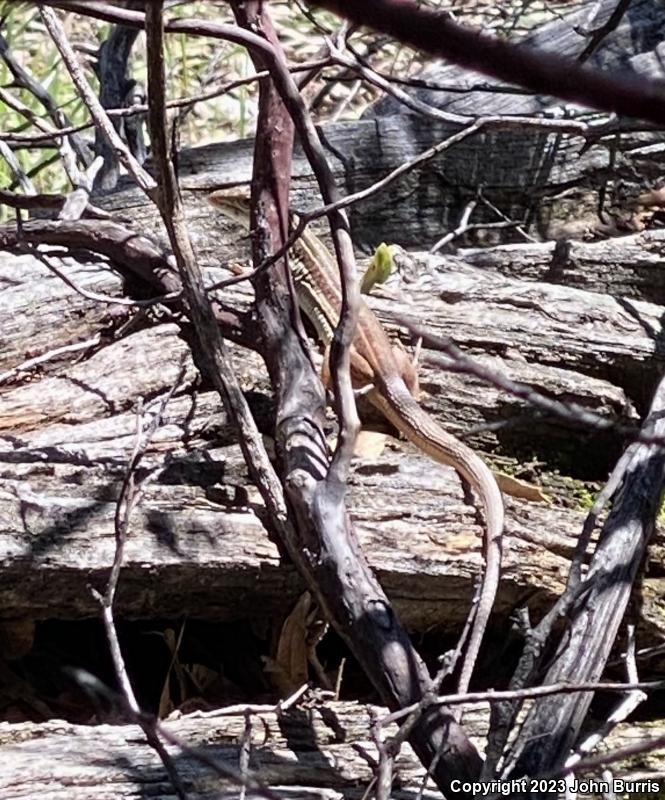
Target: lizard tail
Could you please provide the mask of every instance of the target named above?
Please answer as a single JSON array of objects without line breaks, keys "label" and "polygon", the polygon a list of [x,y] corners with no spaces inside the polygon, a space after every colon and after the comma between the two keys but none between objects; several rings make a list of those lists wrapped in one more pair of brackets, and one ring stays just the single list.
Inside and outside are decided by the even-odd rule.
[{"label": "lizard tail", "polygon": [[504,508],[502,496],[493,473],[485,463],[476,453],[445,430],[416,402],[401,379],[384,383],[381,391],[372,391],[369,396],[371,400],[406,438],[437,461],[453,467],[471,487],[478,496],[482,505],[485,518],[484,556],[485,566],[467,649],[463,661],[458,684],[458,692],[463,693],[467,691],[498,588],[500,576],[501,552],[501,537],[504,521]]}]

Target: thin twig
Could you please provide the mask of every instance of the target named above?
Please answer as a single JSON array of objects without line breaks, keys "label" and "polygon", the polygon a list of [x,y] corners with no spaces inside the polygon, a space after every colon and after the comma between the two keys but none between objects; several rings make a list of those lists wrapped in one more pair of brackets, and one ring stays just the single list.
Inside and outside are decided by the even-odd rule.
[{"label": "thin twig", "polygon": [[436,336],[404,314],[398,313],[392,315],[395,320],[409,330],[415,337],[419,337],[431,347],[446,354],[447,359],[430,353],[425,360],[430,364],[438,366],[444,369],[473,375],[518,399],[523,400],[529,404],[574,425],[601,431],[613,431],[632,438],[636,442],[665,446],[665,437],[653,435],[634,426],[620,423],[594,413],[574,403],[565,403],[546,396],[534,389],[531,385],[511,380],[503,374],[489,368],[468,356],[447,337]]},{"label": "thin twig", "polygon": [[468,124],[463,129],[452,134],[442,141],[423,151],[408,161],[404,162],[386,175],[366,188],[348,195],[334,203],[327,204],[312,211],[298,210],[298,215],[304,223],[308,223],[328,214],[334,210],[348,207],[359,201],[367,199],[381,192],[392,183],[460,142],[481,131],[497,131],[519,129],[531,129],[547,131],[559,131],[582,135],[591,133],[592,127],[586,123],[567,120],[543,120],[535,118],[512,118],[504,116],[480,117]]},{"label": "thin twig", "polygon": [[144,406],[140,399],[137,407],[135,443],[121,487],[114,518],[115,536],[116,543],[113,561],[105,592],[103,596],[93,589],[93,594],[101,604],[103,621],[115,672],[125,704],[131,716],[142,728],[150,745],[158,754],[181,800],[186,800],[187,794],[171,757],[157,736],[154,727],[144,720],[129,677],[120,644],[114,618],[113,606],[119,580],[132,511],[139,503],[149,477],[154,478],[159,470],[153,470],[150,476],[146,476],[140,484],[136,484],[136,471],[152,437],[161,423],[166,407],[182,380],[185,370],[183,366],[170,390],[162,397],[158,411],[144,430]]},{"label": "thin twig", "polygon": [[[237,88],[257,82],[269,75],[267,69],[254,74],[225,83],[213,89],[167,101],[166,108],[170,109],[185,108],[200,102],[216,98],[232,91]],[[70,125],[55,129],[53,133],[47,132],[32,134],[11,131],[7,132],[0,132],[0,140],[15,145],[27,145],[50,144],[55,136],[63,136],[89,129],[96,125],[94,119],[77,125]],[[107,115],[111,118],[121,118],[144,114],[148,112],[149,108],[148,104],[134,104],[126,107],[105,109]],[[318,70],[330,64],[327,58],[288,66],[289,71],[295,74],[309,70]]]},{"label": "thin twig", "polygon": [[430,248],[429,253],[433,254],[455,239],[464,234],[470,228],[469,221],[470,217],[477,205],[477,199],[473,199],[466,204],[463,210],[458,223],[456,227],[447,233],[442,237]]},{"label": "thin twig", "polygon": [[71,344],[62,346],[46,352],[27,360],[0,374],[0,385],[9,381],[22,372],[26,372],[34,367],[52,360],[62,355],[86,350],[100,343],[101,336],[98,334],[89,339]]},{"label": "thin twig", "polygon": [[[0,54],[13,78],[13,85],[26,90],[42,105],[56,126],[58,137],[63,135],[62,129],[70,125],[70,121],[62,109],[47,90],[43,82],[39,81],[25,69],[13,55],[4,36],[0,35]],[[71,147],[85,170],[90,166],[93,160],[93,156],[84,140],[73,131],[69,131],[71,135]],[[27,107],[22,104],[23,110],[16,109],[44,131],[50,126],[43,127],[39,124],[44,121]],[[10,105],[5,92],[2,99]]]},{"label": "thin twig", "polygon": [[163,295],[143,300],[132,300],[127,298],[111,296],[87,290],[77,284],[60,269],[50,262],[49,257],[56,254],[54,250],[47,253],[42,253],[37,246],[18,240],[17,245],[22,251],[40,261],[49,271],[55,275],[74,291],[83,297],[97,302],[112,305],[120,305],[141,308],[150,307],[160,303],[166,303],[179,298],[182,292],[173,292]]},{"label": "thin twig", "polygon": [[[505,701],[524,700],[555,695],[570,694],[594,691],[623,692],[630,691],[659,691],[665,688],[665,680],[629,683],[613,682],[594,682],[574,683],[564,682],[522,689],[476,692],[436,696],[434,702],[448,706],[457,705],[475,705]],[[387,715],[382,718],[382,725],[389,725],[418,710],[420,704],[416,703]]]},{"label": "thin twig", "polygon": [[193,747],[169,729],[168,725],[158,719],[153,715],[141,710],[134,714],[128,705],[125,697],[114,692],[89,672],[79,668],[70,668],[66,670],[74,681],[89,693],[104,697],[111,703],[120,705],[127,715],[131,719],[143,729],[163,739],[180,750],[184,755],[204,765],[220,778],[231,781],[238,786],[246,785],[253,793],[268,800],[284,800],[280,796],[251,774],[244,778],[234,769],[221,763],[202,748]]},{"label": "thin twig", "polygon": [[173,163],[168,150],[164,84],[163,39],[164,32],[161,1],[146,5],[146,32],[148,43],[148,79],[150,100],[149,122],[152,150],[161,189],[154,198],[166,227],[184,288],[191,320],[199,340],[200,350],[210,378],[229,412],[240,435],[240,442],[247,465],[261,493],[274,524],[280,527],[288,524],[288,511],[279,479],[269,459],[261,436],[238,381],[208,299],[203,288],[203,281],[188,232]]}]

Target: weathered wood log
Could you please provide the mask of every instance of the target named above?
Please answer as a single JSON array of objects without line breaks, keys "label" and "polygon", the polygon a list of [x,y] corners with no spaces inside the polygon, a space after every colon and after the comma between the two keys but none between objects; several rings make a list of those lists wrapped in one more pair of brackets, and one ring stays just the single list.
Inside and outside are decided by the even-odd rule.
[{"label": "weathered wood log", "polygon": [[[589,145],[581,136],[520,129],[482,132],[463,140],[410,171],[377,194],[351,207],[350,214],[355,242],[367,249],[384,240],[415,248],[431,245],[458,223],[461,212],[482,186],[483,196],[509,218],[520,221],[533,237],[545,240],[557,237],[579,238],[614,218],[624,216],[631,201],[661,180],[663,155],[661,132],[627,132],[609,135]],[[408,115],[327,125],[322,131],[331,165],[340,186],[350,193],[364,189],[410,159],[459,131],[459,127],[436,120]],[[234,251],[224,246],[217,221],[204,198],[214,189],[247,182],[251,174],[252,140],[185,149],[180,156],[181,184],[188,209],[188,220],[202,233],[196,238],[197,252],[204,265],[234,256]],[[114,193],[96,200],[104,208],[130,216],[133,225],[146,232],[161,232],[157,213],[146,198],[125,180]],[[303,153],[296,149],[293,173],[293,196],[295,207],[308,210],[320,204],[318,190]],[[471,235],[480,244],[495,244],[505,240],[506,230],[481,230]],[[504,219],[480,204],[470,222],[496,222]]]},{"label": "weathered wood log", "polygon": [[487,248],[461,248],[457,254],[462,260],[482,268],[524,281],[541,281],[610,294],[618,298],[643,300],[661,304],[665,301],[665,272],[663,268],[663,254],[665,250],[665,230],[653,229],[638,233],[591,242],[564,238],[556,242],[510,244]]},{"label": "weathered wood log", "polygon": [[[417,320],[428,319],[432,332],[452,335],[456,342],[471,353],[486,353],[486,362],[519,381],[537,383],[554,394],[563,394],[578,403],[628,422],[648,396],[652,364],[662,360],[657,334],[660,327],[660,306],[623,300],[545,283],[525,284],[465,266],[462,262],[436,258],[420,262],[421,278],[388,291],[401,293],[400,312]],[[129,406],[140,395],[150,395],[175,377],[185,344],[163,349],[164,381],[146,366],[146,356],[137,351],[131,359],[122,351],[131,344],[118,343],[106,354],[108,347],[97,345],[99,352],[90,364],[74,368],[73,380],[87,379],[98,391],[96,396],[79,385],[72,396],[60,377],[6,390],[0,414],[4,427],[18,426],[16,432],[30,430],[38,420],[70,413],[71,397],[78,397],[79,417],[72,420],[82,422],[85,407],[93,414],[107,402],[115,409]],[[105,312],[94,302],[70,291],[56,276],[45,276],[41,266],[22,259],[16,262],[13,302],[18,313],[0,320],[0,329],[8,345],[5,369],[15,368],[34,351],[25,349],[24,342],[39,325],[42,312],[55,315],[64,306],[68,318],[77,321],[49,332],[49,347],[58,348],[93,337],[101,320],[112,328],[123,322],[116,308]],[[425,403],[455,431],[469,430],[480,421],[495,423],[520,405],[499,397],[495,389],[482,389],[475,378],[424,370],[421,378]],[[501,430],[490,435],[480,432],[476,441],[493,450],[505,435]],[[70,268],[71,278],[92,287],[90,267]],[[371,300],[378,313],[389,324],[394,301]],[[122,387],[109,393],[109,364],[118,363]],[[244,378],[257,374],[259,361],[245,361]],[[98,291],[110,291],[109,273],[101,272]],[[530,440],[540,435],[539,426],[528,420]],[[506,436],[519,439],[514,424]],[[134,390],[130,377],[140,365]],[[234,291],[231,302],[245,302]]]},{"label": "weathered wood log", "polygon": [[[0,422],[3,428],[0,596],[5,616],[81,618],[98,613],[87,584],[101,586],[112,559],[114,502],[134,441],[136,404],[140,396],[155,397],[170,387],[185,363],[183,381],[147,454],[147,465],[156,465],[170,451],[170,464],[160,480],[153,484],[133,523],[118,600],[118,612],[131,618],[186,613],[193,617],[235,619],[257,609],[277,617],[287,612],[302,588],[292,569],[283,565],[263,526],[257,494],[250,485],[225,417],[211,391],[193,391],[194,369],[172,323],[145,327],[138,314],[135,332],[113,341],[111,331],[75,365],[57,359],[17,374],[0,393]],[[633,374],[640,385],[646,384],[659,351],[649,331],[658,330],[661,307],[634,301],[630,310],[612,297],[541,283],[526,284],[435,257],[419,263],[427,272],[401,287],[403,312],[452,337],[471,352],[485,351],[484,364],[626,423],[636,419],[632,383],[621,388],[621,376]],[[358,460],[352,486],[352,505],[364,545],[405,622],[415,631],[435,626],[453,633],[463,621],[480,563],[480,530],[453,470],[434,466],[423,456],[387,451],[379,457]],[[529,606],[537,617],[561,590],[567,559],[584,517],[581,512],[510,499],[506,559],[497,619],[507,616],[530,592]],[[565,426],[544,422],[529,410],[472,377],[423,368],[424,405],[456,433],[524,414],[521,437],[515,428],[480,431],[474,443],[513,458],[528,441],[541,461],[571,436]],[[17,313],[0,319],[0,330],[8,345],[1,369],[16,368],[32,332],[63,309],[71,324],[51,326],[49,347],[62,347],[93,336],[106,314],[96,301],[77,294],[32,259],[5,254],[3,263],[13,267],[11,297]],[[270,433],[268,385],[259,360],[242,351],[236,360],[266,433]],[[120,292],[120,282],[106,270],[69,262],[63,265],[72,280],[92,291]],[[586,460],[581,477],[598,479],[611,464],[623,437],[611,434],[593,439],[594,460]],[[643,610],[650,641],[661,627],[655,590]],[[369,298],[387,322],[395,301]],[[28,355],[47,349],[45,335]],[[107,325],[128,324],[111,316]]]},{"label": "weathered wood log", "polygon": [[[580,238],[584,232],[606,226],[615,216],[622,217],[641,183],[662,181],[662,134],[625,133],[600,139],[587,149],[579,136],[521,129],[517,125],[513,131],[485,131],[461,142],[360,206],[354,218],[358,238],[372,243],[372,229],[412,246],[436,241],[441,233],[456,226],[467,203],[478,199],[478,188],[495,209],[477,204],[470,222],[499,222],[503,216],[521,222],[531,235],[545,240],[557,237]],[[346,185],[359,189],[372,181],[371,169],[387,172],[420,154],[429,129],[432,144],[443,142],[456,128],[426,114],[428,108],[475,119],[495,115],[518,115],[586,119],[583,109],[548,96],[530,94],[453,64],[434,61],[418,76],[426,85],[403,89],[416,105],[412,108],[388,94],[366,112],[365,117],[375,117],[378,147],[369,146],[369,158],[364,160],[360,146],[352,149],[356,178]],[[635,72],[649,79],[663,80],[663,65],[659,51],[665,31],[663,8],[652,0],[635,0],[610,29],[602,30],[618,7],[612,0],[584,4],[565,15],[556,15],[549,24],[539,25],[519,41],[522,45],[577,58],[606,72]],[[503,234],[480,230],[478,241],[497,243]]]},{"label": "weathered wood log", "polygon": [[[179,376],[181,382],[144,464],[162,471],[133,519],[116,611],[127,618],[180,615],[216,620],[284,617],[303,587],[268,538],[269,525],[214,396],[196,384],[196,372],[170,320],[137,315],[126,323],[115,307],[105,310],[92,300],[62,292],[57,278],[43,288],[31,271],[37,264],[23,259],[10,294],[21,313],[1,324],[13,344],[0,368],[8,385],[0,394],[0,603],[5,621],[89,617],[99,613],[89,586],[102,587],[112,561],[114,503],[132,446],[138,398],[157,399]],[[630,424],[647,401],[661,357],[662,299],[637,272],[606,284],[585,265],[582,291],[561,286],[561,245],[548,270],[530,273],[530,284],[443,262],[430,264],[435,274],[401,289],[408,297],[401,311],[443,333],[450,333],[472,353],[484,352],[487,366]],[[394,185],[353,217],[359,241],[374,242],[386,226],[405,242],[437,237],[482,183],[484,195],[509,216],[522,217],[542,236],[566,232],[567,217],[578,222],[585,208],[595,211],[597,193],[613,154],[603,141],[584,151],[582,138],[490,132],[453,149],[435,163]],[[404,621],[415,631],[457,632],[467,613],[475,575],[480,571],[480,528],[452,470],[431,467],[422,456],[387,454],[359,461],[353,475],[352,506],[363,544]],[[509,500],[504,575],[494,623],[504,633],[509,612],[526,605],[536,619],[560,592],[583,512]],[[457,434],[472,431],[474,444],[519,462],[525,449],[542,462],[571,435],[471,377],[423,370],[426,405]],[[338,175],[348,188],[355,188],[456,128],[411,120],[356,125],[328,131],[338,154]],[[223,166],[195,175],[199,152],[193,152],[183,180],[194,237],[204,266],[213,267],[237,252],[237,230],[224,237],[203,198],[211,188],[247,179],[248,162],[234,157],[247,143],[224,149]],[[622,139],[615,174],[628,180],[608,193],[616,204],[658,178],[658,133]],[[640,645],[662,636],[658,572],[642,586]],[[237,361],[268,435],[271,431],[267,383],[258,361],[238,352]],[[103,201],[164,241],[155,213],[132,191],[119,191]],[[594,459],[577,468],[576,477],[601,478],[623,443],[623,434],[610,432],[593,440]],[[100,272],[93,258],[86,272],[64,265],[88,290],[122,293],[114,274]],[[77,365],[64,350],[38,368],[24,363],[54,348],[69,348],[85,338],[94,339]],[[300,161],[299,194],[312,203],[311,177]],[[635,300],[595,295],[590,287],[640,298]],[[396,211],[392,200],[406,196],[418,201]],[[374,307],[389,320],[390,303],[379,299]],[[601,248],[584,258],[602,265]],[[61,327],[59,314],[64,304],[71,315]],[[518,411],[525,424],[505,426]],[[269,772],[266,781],[279,785],[282,775]],[[581,220],[584,229],[593,225],[592,214]],[[235,163],[233,176],[225,169],[230,157]],[[641,248],[648,240],[640,236],[631,244]],[[533,195],[549,197],[534,208]]]},{"label": "weathered wood log", "polygon": [[[0,723],[0,747],[3,757],[3,768],[0,772],[0,793],[5,800],[39,796],[43,800],[57,800],[65,796],[72,800],[111,800],[149,796],[158,800],[169,800],[175,795],[160,761],[137,726],[124,724],[87,726],[55,721],[37,725]],[[251,714],[249,771],[282,796],[293,798],[362,798],[374,776],[378,753],[370,732],[373,717],[386,711],[357,704],[327,702],[324,707],[297,707],[279,715],[270,710]],[[169,731],[226,767],[237,770],[246,723],[243,711],[226,714],[219,712],[181,716],[164,722]],[[233,783],[214,776],[210,769],[170,744],[167,748],[192,797],[202,800],[237,797],[239,789]],[[409,798],[423,779],[423,769],[408,745],[404,745],[395,763],[392,798]],[[660,780],[664,769],[662,753],[644,757],[614,774],[633,780]],[[654,737],[650,726],[633,723],[617,727],[603,746],[608,750],[637,744]],[[487,713],[477,707],[465,712],[465,725],[480,747],[487,728]],[[423,798],[440,797],[437,791],[426,787]],[[387,727],[383,733],[390,735],[395,727]],[[247,797],[259,796],[250,790]]]}]

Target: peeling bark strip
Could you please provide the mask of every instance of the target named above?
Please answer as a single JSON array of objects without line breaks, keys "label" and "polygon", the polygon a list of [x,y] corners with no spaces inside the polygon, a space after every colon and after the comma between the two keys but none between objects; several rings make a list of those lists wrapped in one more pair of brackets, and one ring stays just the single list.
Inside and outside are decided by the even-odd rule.
[{"label": "peeling bark strip", "polygon": [[[646,549],[654,529],[665,482],[665,448],[635,443],[629,447],[623,480],[613,500],[612,510],[600,533],[600,540],[583,581],[586,590],[571,609],[569,630],[565,646],[560,645],[544,678],[544,683],[554,683],[560,680],[594,681],[602,674],[630,598],[632,588],[644,560]],[[507,760],[509,775],[540,775],[561,767],[577,737],[593,697],[591,692],[580,698],[560,697],[548,698],[536,703],[527,716],[518,741],[513,746]],[[643,428],[651,433],[665,435],[665,381],[660,381]],[[547,735],[547,748],[535,743]]]}]

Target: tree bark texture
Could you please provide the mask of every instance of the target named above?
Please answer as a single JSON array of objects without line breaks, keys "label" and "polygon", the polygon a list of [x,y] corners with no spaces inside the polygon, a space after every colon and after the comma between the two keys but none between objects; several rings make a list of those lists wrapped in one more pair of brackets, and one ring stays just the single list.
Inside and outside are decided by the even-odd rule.
[{"label": "tree bark texture", "polygon": [[[168,800],[174,796],[157,755],[148,747],[138,726],[105,724],[91,727],[55,721],[43,724],[0,725],[0,748],[3,754],[3,768],[0,772],[0,790],[5,800],[39,796],[45,800],[58,800],[65,796],[74,800],[107,800],[143,798],[148,794],[156,800]],[[379,755],[368,733],[373,713],[380,714],[386,710],[350,703],[326,703],[325,707],[293,710],[280,716],[270,710],[252,716],[249,768],[284,797],[330,799],[343,797],[361,800]],[[183,740],[227,764],[237,767],[245,726],[244,714],[196,714],[167,721],[166,726]],[[192,796],[200,800],[237,797],[239,788],[214,777],[209,770],[187,755],[179,754],[176,748],[169,748]],[[396,760],[395,772],[397,779],[390,796],[401,799],[411,797],[413,789],[423,780],[423,769],[407,744]],[[612,748],[630,745],[649,737],[650,731],[637,725],[622,725],[614,733],[606,745]],[[465,714],[465,721],[475,741],[479,742],[485,734],[488,720],[485,711],[475,710]],[[658,778],[659,760],[652,758],[643,760],[641,775]],[[429,800],[441,796],[430,785],[422,795]]]},{"label": "tree bark texture", "polygon": [[[0,231],[0,273],[3,279],[0,333],[5,344],[0,365],[0,603],[4,621],[88,618],[99,613],[89,587],[103,588],[113,558],[115,501],[134,444],[137,402],[157,401],[185,368],[183,377],[146,455],[145,467],[163,467],[133,518],[117,601],[117,614],[131,619],[176,616],[214,620],[283,619],[305,587],[275,545],[258,493],[249,482],[236,440],[211,388],[201,382],[169,309],[142,311],[81,296],[32,256],[15,252],[11,226]],[[488,368],[630,428],[646,410],[662,367],[663,298],[659,270],[663,239],[656,229],[598,242],[535,243],[458,251],[457,256],[421,256],[370,304],[396,336],[395,311],[451,338]],[[419,369],[423,403],[451,432],[466,436],[495,466],[542,485],[551,505],[508,496],[503,575],[491,630],[504,637],[511,613],[526,606],[536,621],[560,594],[588,499],[587,482],[603,481],[626,441],[625,430],[576,430],[471,375],[430,366],[426,349]],[[350,490],[351,509],[367,556],[404,623],[414,632],[458,633],[467,614],[481,565],[481,530],[472,502],[453,470],[437,466],[402,444],[391,442],[382,453],[356,459]],[[203,197],[216,187],[246,180],[249,161],[247,143],[188,152],[182,159],[186,212],[199,259],[209,282],[228,276],[230,261],[244,262],[246,235],[212,212]],[[81,289],[113,297],[135,292],[137,279],[146,297],[174,288],[114,263],[114,254],[78,240],[77,251],[52,253],[53,262]],[[640,592],[638,643],[646,647],[662,639],[662,535],[655,535]],[[266,437],[272,437],[272,396],[260,357],[237,348],[232,351],[248,399]],[[165,242],[155,214],[135,191],[123,188],[102,201],[136,230],[157,238],[156,251]],[[219,294],[225,307],[249,308],[248,289],[242,284]],[[361,148],[370,164],[378,127],[363,121],[353,135],[367,136]],[[412,205],[405,217],[390,218],[393,231],[421,224]],[[312,185],[301,160],[296,163],[296,183],[302,200]],[[47,223],[27,222],[24,234],[49,242]],[[485,653],[479,679],[491,684],[493,653]],[[601,168],[582,157],[570,169],[591,171]],[[343,143],[350,127],[337,126],[328,137]],[[369,239],[378,240],[385,220],[379,213]],[[641,678],[659,670],[656,658],[644,663]],[[432,231],[426,217],[424,227],[417,227],[420,242]],[[274,786],[281,780],[268,771],[262,776]]]}]

